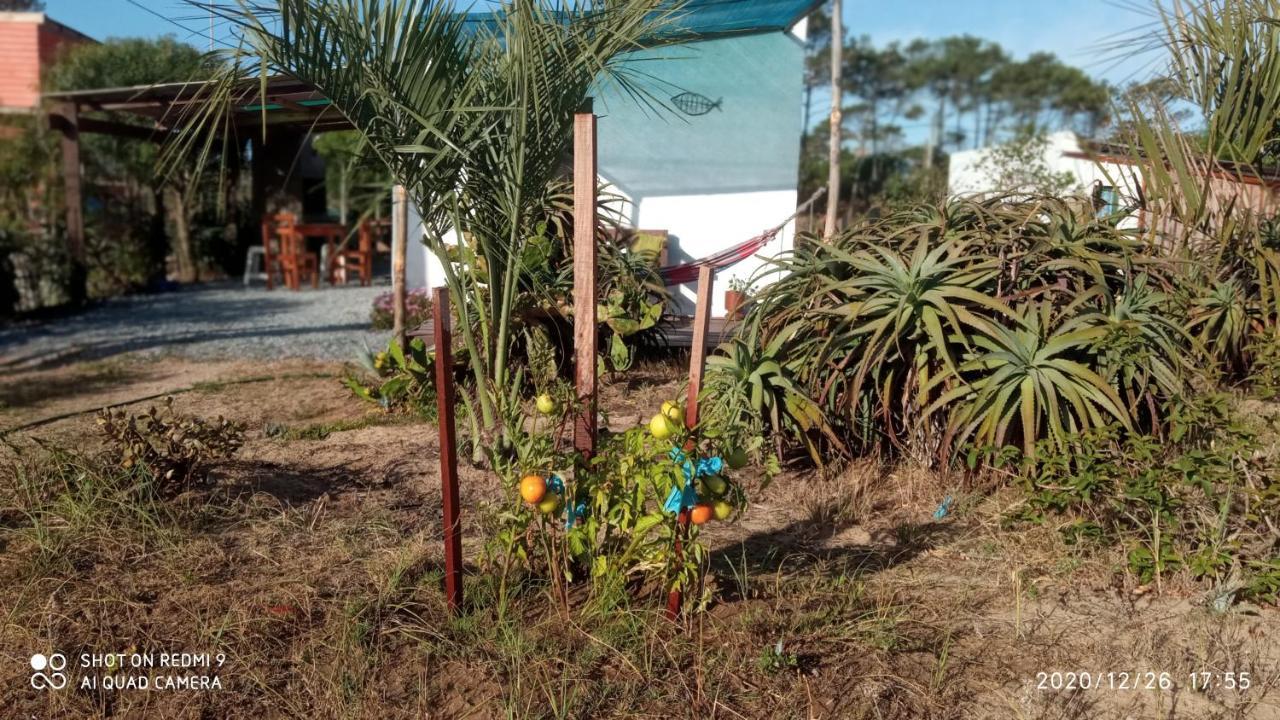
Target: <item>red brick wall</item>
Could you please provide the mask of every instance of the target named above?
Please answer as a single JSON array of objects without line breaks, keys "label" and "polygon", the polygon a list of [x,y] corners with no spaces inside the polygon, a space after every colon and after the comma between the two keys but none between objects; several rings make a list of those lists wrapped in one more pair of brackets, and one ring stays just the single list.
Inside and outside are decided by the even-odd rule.
[{"label": "red brick wall", "polygon": [[67,45],[86,41],[84,36],[44,17],[41,13],[0,12],[0,109],[33,109],[39,105],[41,88],[40,83],[41,70],[53,62]]},{"label": "red brick wall", "polygon": [[33,18],[40,18],[39,14],[22,13],[0,14],[0,69],[0,109],[29,109],[38,105],[40,92],[39,85],[40,62],[39,57],[39,23]]}]

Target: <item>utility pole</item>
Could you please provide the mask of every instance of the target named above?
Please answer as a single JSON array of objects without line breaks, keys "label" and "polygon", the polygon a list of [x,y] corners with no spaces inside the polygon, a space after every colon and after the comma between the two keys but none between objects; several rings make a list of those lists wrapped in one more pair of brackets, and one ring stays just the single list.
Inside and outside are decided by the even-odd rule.
[{"label": "utility pole", "polygon": [[940,143],[942,120],[940,111],[935,116],[930,123],[928,139],[925,148],[925,152],[923,163],[925,169],[932,169],[934,161],[934,156]]},{"label": "utility pole", "polygon": [[829,156],[828,200],[824,231],[824,238],[830,238],[835,234],[840,193],[840,156],[842,129],[842,111],[841,74],[843,50],[842,15],[842,0],[832,0],[831,33],[830,51],[831,55],[831,98]]}]

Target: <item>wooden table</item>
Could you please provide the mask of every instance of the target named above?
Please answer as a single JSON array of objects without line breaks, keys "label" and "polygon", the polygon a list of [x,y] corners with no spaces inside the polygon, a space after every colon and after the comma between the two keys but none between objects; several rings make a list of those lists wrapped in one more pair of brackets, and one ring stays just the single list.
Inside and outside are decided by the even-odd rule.
[{"label": "wooden table", "polygon": [[336,250],[349,231],[343,224],[331,222],[311,222],[296,224],[295,229],[303,238],[314,237],[323,239],[325,243],[327,262],[324,271],[331,286],[335,281],[334,272],[336,264]]}]

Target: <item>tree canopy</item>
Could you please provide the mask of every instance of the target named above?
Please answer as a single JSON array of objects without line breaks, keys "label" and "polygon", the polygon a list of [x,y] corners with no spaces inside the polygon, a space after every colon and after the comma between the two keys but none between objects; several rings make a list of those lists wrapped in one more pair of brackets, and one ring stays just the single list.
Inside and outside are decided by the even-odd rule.
[{"label": "tree canopy", "polygon": [[[1023,134],[1071,128],[1084,135],[1096,135],[1107,122],[1114,89],[1077,68],[1066,64],[1051,53],[1037,52],[1019,60],[995,42],[968,35],[877,45],[865,36],[843,39],[843,91],[852,101],[845,109],[846,129],[861,151],[875,155],[905,138],[905,122],[932,126],[930,132],[939,148],[978,147]],[[829,81],[827,67],[831,41],[827,11],[821,8],[811,16],[810,34],[806,41],[806,97]]]},{"label": "tree canopy", "polygon": [[[967,35],[876,44],[867,35],[835,39],[842,46],[843,135],[845,142],[840,201],[851,212],[890,200],[934,200],[945,188],[945,163],[938,160],[947,152],[1035,137],[1067,128],[1085,136],[1096,137],[1111,123],[1110,110],[1115,89],[1049,53],[1039,52],[1018,58],[994,41]],[[811,124],[813,95],[829,84],[829,64],[832,39],[829,9],[822,6],[810,16],[806,41],[805,137],[801,162],[801,196],[812,193],[827,175],[827,160],[822,139],[829,132],[826,120]]]},{"label": "tree canopy", "polygon": [[204,54],[170,35],[156,39],[132,38],[112,38],[100,43],[87,43],[74,46],[67,52],[48,70],[45,78],[46,86],[53,91],[97,89],[189,80],[200,76],[204,71]]},{"label": "tree canopy", "polygon": [[0,0],[0,11],[39,12],[45,10],[45,4],[43,0]]}]

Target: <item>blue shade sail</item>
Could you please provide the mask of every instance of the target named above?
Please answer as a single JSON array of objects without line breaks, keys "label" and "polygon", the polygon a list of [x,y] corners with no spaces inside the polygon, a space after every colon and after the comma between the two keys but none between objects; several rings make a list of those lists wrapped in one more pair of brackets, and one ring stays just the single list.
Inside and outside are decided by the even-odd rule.
[{"label": "blue shade sail", "polygon": [[[774,32],[787,30],[817,7],[823,0],[690,0],[682,4],[671,20],[651,42],[658,43],[717,37],[729,35]],[[467,14],[465,21],[478,30],[482,28],[492,29],[496,12],[476,12]]]}]

